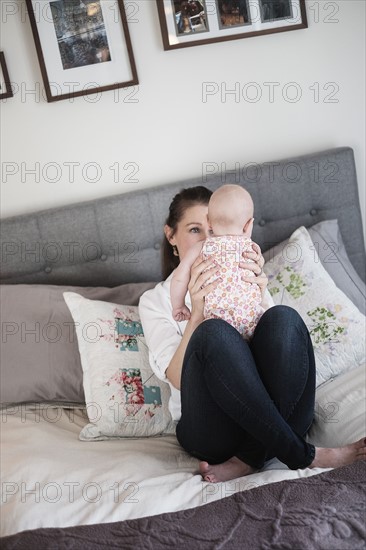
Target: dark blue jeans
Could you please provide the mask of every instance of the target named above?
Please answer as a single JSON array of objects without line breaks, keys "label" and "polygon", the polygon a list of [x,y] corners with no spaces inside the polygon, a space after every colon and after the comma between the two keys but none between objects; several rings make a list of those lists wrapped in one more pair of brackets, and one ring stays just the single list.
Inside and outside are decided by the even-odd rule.
[{"label": "dark blue jeans", "polygon": [[279,305],[271,308],[262,315],[250,342],[244,340],[237,330],[223,320],[213,319],[202,322],[192,334],[184,357],[181,381],[182,416],[177,426],[177,437],[180,444],[188,453],[211,464],[223,462],[235,455],[250,466],[260,469],[266,460],[276,457],[292,469],[308,467],[314,459],[315,447],[303,439],[313,422],[315,391],[315,365],[313,349],[308,331],[302,319],[294,309]]}]

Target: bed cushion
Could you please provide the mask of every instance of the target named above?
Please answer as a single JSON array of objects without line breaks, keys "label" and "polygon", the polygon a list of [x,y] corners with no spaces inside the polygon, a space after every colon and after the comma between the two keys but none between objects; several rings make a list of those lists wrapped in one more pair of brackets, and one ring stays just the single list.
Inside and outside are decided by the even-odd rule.
[{"label": "bed cushion", "polygon": [[[365,316],[366,313],[366,286],[355,270],[348,257],[339,228],[338,220],[334,219],[320,222],[307,229],[323,267],[332,278],[337,286],[356,306]],[[266,263],[277,254],[283,251],[288,243],[288,238],[286,240],[263,253]]]},{"label": "bed cushion", "polygon": [[366,365],[364,364],[357,368],[325,383],[316,390],[315,417],[314,422],[308,434],[308,440],[316,446],[327,447],[335,447],[345,445],[358,440],[366,435]]},{"label": "bed cushion", "polygon": [[280,253],[264,265],[264,270],[269,279],[268,288],[276,304],[281,304],[290,306],[297,310],[304,320],[309,330],[313,342],[316,361],[316,382],[317,386],[338,375],[357,367],[365,362],[365,317],[335,284],[321,264],[310,237],[305,227],[300,227],[291,235],[285,254]]},{"label": "bed cushion", "polygon": [[80,433],[80,440],[100,440],[112,437],[144,437],[175,433],[175,424],[172,420],[168,407],[170,392],[168,384],[161,381],[155,376],[150,367],[148,348],[144,337],[137,306],[123,306],[96,300],[89,300],[76,293],[65,292],[64,297],[75,323],[83,374],[83,383],[86,400],[87,412],[90,422]]},{"label": "bed cushion", "polygon": [[122,304],[137,304],[142,293],[153,287],[156,283],[123,284],[115,288],[58,286],[50,285],[0,285],[2,328],[2,339],[0,360],[1,370],[0,399],[2,407],[22,403],[46,403],[68,407],[79,406],[85,402],[82,380],[82,371],[76,336],[71,315],[64,301],[63,292],[68,290],[77,292],[89,298]]}]

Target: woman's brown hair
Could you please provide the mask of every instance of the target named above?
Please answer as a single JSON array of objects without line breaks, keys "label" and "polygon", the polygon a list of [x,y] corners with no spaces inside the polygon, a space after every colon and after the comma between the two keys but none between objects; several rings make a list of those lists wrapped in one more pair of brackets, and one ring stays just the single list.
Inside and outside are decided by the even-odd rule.
[{"label": "woman's brown hair", "polygon": [[[174,236],[177,229],[177,225],[182,218],[186,209],[198,204],[207,205],[213,192],[203,186],[197,186],[182,190],[174,196],[169,208],[169,214],[166,220],[165,224],[169,226],[172,230],[171,236]],[[162,269],[163,279],[165,280],[179,264],[179,258],[173,254],[173,248],[165,236],[163,241],[162,250]]]}]

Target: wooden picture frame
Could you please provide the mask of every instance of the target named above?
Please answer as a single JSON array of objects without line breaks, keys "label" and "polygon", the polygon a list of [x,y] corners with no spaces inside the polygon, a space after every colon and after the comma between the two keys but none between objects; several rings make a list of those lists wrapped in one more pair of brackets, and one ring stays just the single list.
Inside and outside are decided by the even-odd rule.
[{"label": "wooden picture frame", "polygon": [[0,51],[0,100],[9,98],[13,96],[13,91],[11,85],[8,71],[6,63],[5,58],[4,52]]},{"label": "wooden picture frame", "polygon": [[70,0],[66,2],[58,0],[26,0],[30,20],[47,99],[50,102],[106,91],[139,84],[123,0]]},{"label": "wooden picture frame", "polygon": [[164,50],[170,50],[231,40],[246,38],[262,35],[306,28],[308,27],[305,5],[305,0],[156,0],[161,28]]}]

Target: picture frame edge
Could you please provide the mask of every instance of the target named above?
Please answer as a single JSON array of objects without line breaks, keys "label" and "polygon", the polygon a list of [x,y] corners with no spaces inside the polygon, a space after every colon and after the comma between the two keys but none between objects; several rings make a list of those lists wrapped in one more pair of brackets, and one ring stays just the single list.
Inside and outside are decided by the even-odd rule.
[{"label": "picture frame edge", "polygon": [[6,61],[4,52],[2,49],[0,52],[0,61],[1,69],[3,74],[5,87],[5,91],[4,93],[0,93],[0,100],[6,99],[10,98],[14,96],[12,88]]}]

